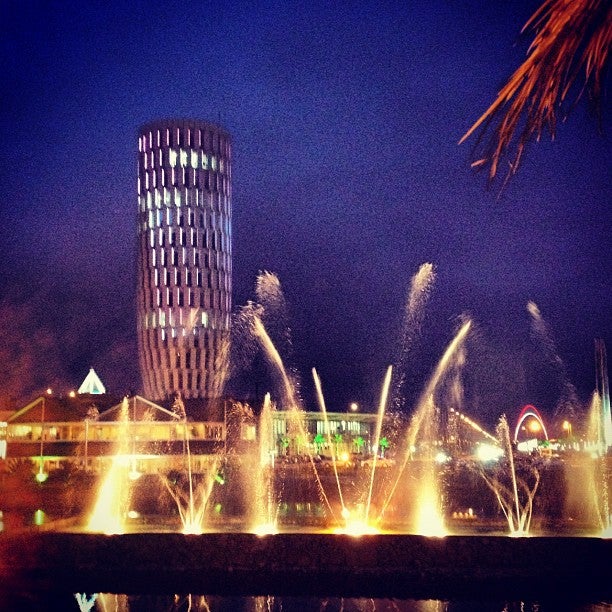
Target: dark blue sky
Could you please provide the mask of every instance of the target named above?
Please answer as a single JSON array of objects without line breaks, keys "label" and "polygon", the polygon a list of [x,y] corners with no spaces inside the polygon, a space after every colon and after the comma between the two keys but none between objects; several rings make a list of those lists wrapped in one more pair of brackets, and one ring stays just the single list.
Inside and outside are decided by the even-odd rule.
[{"label": "dark blue sky", "polygon": [[[555,138],[530,147],[519,173],[499,197],[499,185],[488,188],[485,175],[470,170],[472,141],[459,147],[456,142],[492,101],[500,86],[524,58],[527,42],[518,32],[539,3],[480,0],[415,2],[71,2],[52,3],[4,1],[0,7],[0,45],[3,70],[0,122],[1,281],[4,318],[15,326],[1,337],[20,347],[18,356],[5,351],[7,387],[23,386],[29,391],[48,384],[77,386],[92,365],[111,390],[138,389],[134,315],[136,132],[139,125],[157,117],[190,116],[220,122],[233,134],[233,209],[234,305],[251,300],[257,271],[266,269],[279,274],[291,312],[295,359],[308,397],[311,367],[318,368],[332,409],[344,409],[349,401],[374,402],[387,365],[394,360],[409,280],[423,262],[435,263],[437,274],[414,367],[424,379],[454,333],[459,315],[469,312],[479,327],[467,347],[478,382],[465,409],[490,420],[529,401],[552,411],[561,385],[571,381],[585,401],[594,387],[593,339],[602,336],[610,348],[612,312],[610,145],[585,101],[575,108]],[[538,304],[568,375],[562,382],[531,335],[527,301]]]}]

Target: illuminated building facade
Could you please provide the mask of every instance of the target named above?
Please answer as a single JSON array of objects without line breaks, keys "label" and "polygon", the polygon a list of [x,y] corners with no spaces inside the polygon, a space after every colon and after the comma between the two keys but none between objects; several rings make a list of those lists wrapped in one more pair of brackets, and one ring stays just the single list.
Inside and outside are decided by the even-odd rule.
[{"label": "illuminated building facade", "polygon": [[145,396],[155,400],[168,399],[179,393],[186,399],[217,399],[222,392],[227,370],[231,300],[231,143],[229,134],[217,125],[197,120],[161,120],[141,126],[138,140],[138,231],[137,316],[140,368]]}]

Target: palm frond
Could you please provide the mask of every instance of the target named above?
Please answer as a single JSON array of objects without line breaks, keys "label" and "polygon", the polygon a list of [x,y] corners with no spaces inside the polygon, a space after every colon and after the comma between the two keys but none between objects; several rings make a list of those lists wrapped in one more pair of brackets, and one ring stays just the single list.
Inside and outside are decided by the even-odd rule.
[{"label": "palm frond", "polygon": [[600,100],[602,92],[602,80],[612,39],[612,0],[545,0],[524,26],[522,33],[532,29],[536,35],[528,50],[526,59],[510,78],[491,105],[460,140],[460,145],[478,130],[482,129],[479,143],[488,132],[489,136],[484,145],[484,151],[471,166],[480,168],[488,166],[491,181],[497,175],[503,158],[508,155],[510,159],[506,181],[516,172],[527,144],[533,139],[539,140],[546,128],[554,140],[559,111],[580,74],[584,73],[584,83],[576,95],[576,102],[587,87],[595,100]]}]

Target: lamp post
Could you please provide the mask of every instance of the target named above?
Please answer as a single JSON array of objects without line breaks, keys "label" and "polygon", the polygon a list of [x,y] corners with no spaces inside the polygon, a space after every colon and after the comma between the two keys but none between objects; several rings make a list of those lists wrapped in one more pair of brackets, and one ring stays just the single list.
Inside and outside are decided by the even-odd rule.
[{"label": "lamp post", "polygon": [[566,433],[566,438],[569,439],[572,437],[572,425],[570,421],[566,420],[564,420],[562,426],[563,429]]},{"label": "lamp post", "polygon": [[36,475],[36,480],[40,483],[45,482],[48,476],[48,474],[44,471],[43,466],[44,437],[44,431],[45,409],[45,398],[43,395],[42,399],[41,410],[41,421],[40,444],[39,471]]}]

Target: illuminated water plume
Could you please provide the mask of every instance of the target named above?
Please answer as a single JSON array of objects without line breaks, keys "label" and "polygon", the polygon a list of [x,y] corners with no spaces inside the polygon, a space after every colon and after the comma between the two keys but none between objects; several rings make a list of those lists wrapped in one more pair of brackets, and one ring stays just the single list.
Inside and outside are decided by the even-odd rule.
[{"label": "illuminated water plume", "polygon": [[526,474],[518,475],[510,433],[510,430],[506,416],[502,414],[497,427],[497,435],[500,446],[504,449],[505,461],[487,468],[481,465],[477,468],[486,483],[493,492],[500,507],[507,521],[510,535],[516,536],[525,535],[529,533],[533,509],[533,501],[540,482],[540,473],[533,465],[529,467]]},{"label": "illuminated water plume", "polygon": [[260,535],[270,534],[278,532],[278,525],[275,474],[274,466],[275,462],[275,448],[273,436],[272,415],[275,408],[272,403],[270,393],[267,392],[259,419],[258,443],[256,451],[249,462],[249,483],[244,483],[248,490],[249,501],[246,502],[250,508],[250,531]]},{"label": "illuminated water plume", "polygon": [[134,453],[130,454],[129,423],[129,407],[128,398],[124,397],[122,404],[120,415],[118,420],[120,425],[117,440],[117,447],[109,469],[98,492],[96,504],[88,522],[87,530],[110,534],[123,533],[125,529],[125,517],[127,513],[129,500],[129,473],[136,474]]},{"label": "illuminated water plume", "polygon": [[397,356],[393,386],[393,396],[394,402],[399,408],[402,401],[407,369],[409,364],[409,356],[422,332],[422,326],[424,318],[426,305],[430,295],[436,275],[434,265],[430,263],[423,263],[416,274],[412,277],[403,315],[399,352]]},{"label": "illuminated water plume", "polygon": [[[376,424],[372,444],[372,459],[370,463],[370,474],[367,484],[367,491],[363,492],[366,498],[365,503],[361,502],[359,492],[356,500],[352,500],[351,505],[353,509],[349,508],[342,488],[338,470],[338,461],[336,445],[332,442],[330,425],[320,379],[315,369],[312,370],[314,380],[321,413],[323,415],[324,425],[328,446],[331,450],[332,463],[341,509],[341,515],[344,521],[344,527],[337,531],[357,535],[378,532],[370,516],[372,504],[372,498],[378,458],[382,428],[392,376],[392,367],[389,365],[383,384],[377,414]],[[362,511],[358,512],[355,508],[363,507]]]},{"label": "illuminated water plume", "polygon": [[[307,451],[308,460],[312,468],[319,492],[323,501],[332,515],[334,514],[332,506],[321,482],[312,454],[308,449],[307,441],[308,437],[305,425],[303,411],[291,380],[285,369],[281,357],[268,334],[259,316],[254,315],[252,321],[252,331],[260,343],[268,360],[273,366],[280,378],[283,398],[283,406],[288,412],[288,433],[296,442],[296,450],[298,454],[303,450]],[[302,440],[303,448],[299,445]]]},{"label": "illuminated water plume", "polygon": [[565,364],[558,353],[553,336],[537,305],[533,301],[529,301],[526,308],[531,317],[532,329],[534,336],[540,343],[543,348],[545,355],[556,371],[561,380],[562,388],[561,395],[557,403],[554,416],[566,418],[575,418],[576,408],[579,404],[575,387],[570,381]]},{"label": "illuminated water plume", "polygon": [[[431,455],[438,436],[436,408],[434,400],[436,389],[457,357],[471,326],[471,321],[467,320],[461,327],[445,351],[420,398],[406,433],[403,452],[404,456],[391,491],[382,508],[383,514],[395,494],[402,494],[396,491],[408,464],[417,449],[417,440],[427,454],[420,463],[421,472],[418,477],[416,494],[417,506],[415,523],[417,532],[428,531],[432,535],[442,535],[444,529],[439,527],[443,522],[440,497],[434,459]],[[420,517],[427,517],[425,525]]]}]

